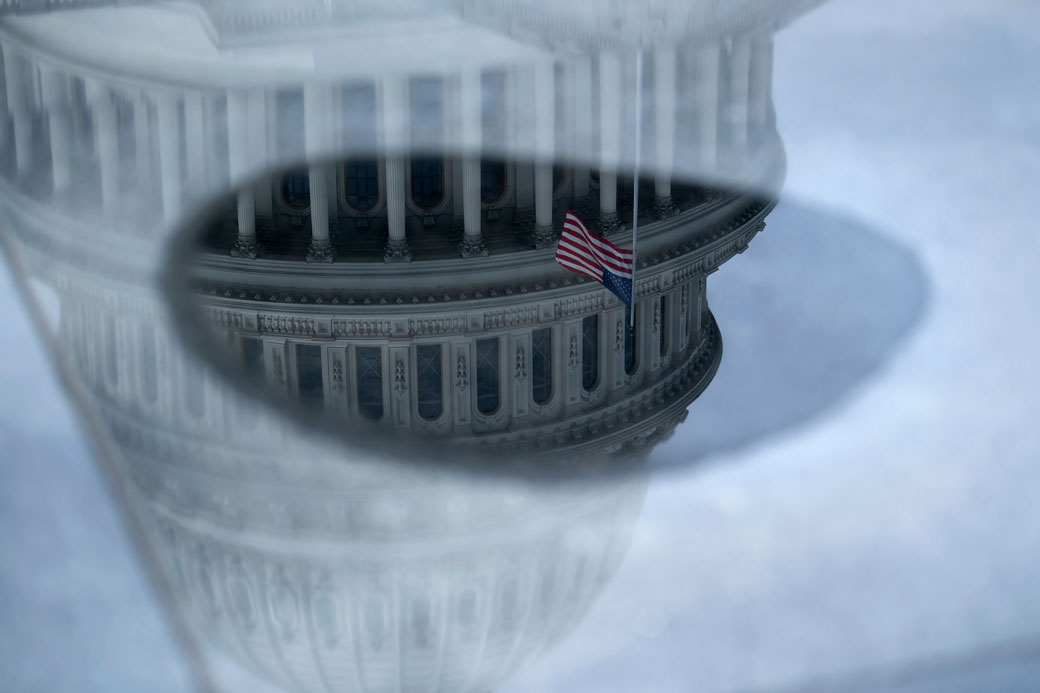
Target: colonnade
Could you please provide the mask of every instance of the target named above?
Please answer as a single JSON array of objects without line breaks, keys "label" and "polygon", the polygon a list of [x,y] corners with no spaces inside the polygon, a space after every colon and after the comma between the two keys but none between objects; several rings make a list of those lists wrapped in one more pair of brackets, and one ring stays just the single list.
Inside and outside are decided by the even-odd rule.
[{"label": "colonnade", "polygon": [[[102,212],[115,213],[130,197],[150,200],[166,222],[177,218],[184,205],[225,182],[235,187],[278,159],[297,157],[313,161],[344,146],[344,84],[305,84],[302,122],[283,122],[273,93],[259,88],[200,91],[136,87],[69,72],[4,49],[3,116],[9,121],[15,171],[20,178],[41,163],[49,166],[53,195],[66,195],[88,171],[96,171]],[[477,66],[440,78],[442,133],[431,142],[411,142],[410,79],[401,75],[380,77],[368,83],[376,95],[372,116],[379,148],[386,152],[379,169],[387,236],[384,259],[388,262],[409,262],[407,152],[410,146],[450,145],[462,153],[452,172],[451,213],[460,231],[459,253],[464,259],[488,254],[482,228],[480,151],[491,149],[530,153],[530,163],[517,163],[510,186],[516,231],[526,234],[535,248],[551,247],[556,236],[553,224],[554,161],[576,161],[569,173],[569,191],[600,232],[607,236],[623,228],[618,215],[618,168],[632,157],[632,133],[623,132],[634,104],[625,103],[635,77],[631,55],[603,53],[554,64],[549,60],[503,71],[505,91],[501,115],[507,142],[487,141],[484,72]],[[661,47],[647,52],[643,106],[648,159],[653,168],[653,211],[662,218],[673,214],[672,175],[677,150],[691,138],[700,169],[712,171],[723,165],[719,152],[741,154],[753,149],[754,135],[772,128],[771,100],[772,38],[764,32],[681,48]],[[310,199],[308,261],[331,262],[336,258],[330,234],[339,220],[339,190],[327,163],[307,168]],[[261,181],[237,192],[235,257],[256,258],[262,250],[257,236],[274,214],[272,181]],[[275,143],[296,127],[303,130],[301,152],[276,151]],[[90,123],[89,138],[73,126],[79,121]],[[76,158],[86,159],[89,168],[77,167]],[[132,146],[136,160],[125,161]]]}]

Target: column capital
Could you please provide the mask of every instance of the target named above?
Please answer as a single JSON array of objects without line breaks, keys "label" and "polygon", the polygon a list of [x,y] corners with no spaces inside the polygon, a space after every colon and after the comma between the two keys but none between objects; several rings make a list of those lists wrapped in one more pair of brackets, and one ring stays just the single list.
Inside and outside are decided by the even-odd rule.
[{"label": "column capital", "polygon": [[613,235],[621,231],[623,227],[620,222],[616,211],[601,211],[598,221],[599,232],[604,237]]},{"label": "column capital", "polygon": [[652,204],[654,214],[659,219],[665,219],[675,215],[679,211],[671,196],[656,196]]},{"label": "column capital", "polygon": [[485,240],[482,235],[474,236],[464,235],[458,246],[459,253],[462,258],[485,257],[489,255]]},{"label": "column capital", "polygon": [[[256,259],[262,255],[264,251],[264,249],[255,236],[248,237],[238,236],[233,247],[230,252],[232,257],[251,259]],[[310,255],[307,259],[310,260]]]},{"label": "column capital", "polygon": [[335,251],[328,238],[314,238],[310,243],[306,257],[306,261],[310,263],[315,262],[332,263],[335,258]]},{"label": "column capital", "polygon": [[556,246],[557,239],[553,225],[536,225],[531,236],[531,242],[536,249],[544,249]]},{"label": "column capital", "polygon": [[411,253],[408,241],[404,239],[388,238],[384,252],[384,262],[388,263],[405,262],[411,262]]}]

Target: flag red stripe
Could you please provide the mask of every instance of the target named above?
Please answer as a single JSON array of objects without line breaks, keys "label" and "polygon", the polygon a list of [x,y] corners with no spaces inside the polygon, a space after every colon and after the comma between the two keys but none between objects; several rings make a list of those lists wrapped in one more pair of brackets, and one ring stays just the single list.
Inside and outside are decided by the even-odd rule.
[{"label": "flag red stripe", "polygon": [[583,225],[574,223],[573,219],[568,219],[564,224],[564,228],[568,228],[579,234],[584,238],[594,247],[601,252],[618,260],[624,260],[631,257],[632,252],[629,250],[622,249],[606,240],[594,235]]},{"label": "flag red stripe", "polygon": [[600,283],[602,283],[602,272],[599,276],[581,266],[572,264],[568,261],[561,258],[557,257],[557,262],[561,265],[571,270],[588,276]]},{"label": "flag red stripe", "polygon": [[577,243],[567,236],[562,236],[558,245],[558,251],[567,251],[579,255],[590,263],[591,265],[596,266],[600,265],[597,258],[584,246],[579,243]]},{"label": "flag red stripe", "polygon": [[580,265],[597,276],[601,276],[603,271],[601,267],[589,262],[581,257],[570,253],[562,252],[558,252],[556,258],[558,260],[564,259],[573,264]]},{"label": "flag red stripe", "polygon": [[607,240],[592,234],[578,217],[572,213],[568,212],[565,222],[565,227],[568,221],[575,226],[590,242],[606,253],[614,255],[617,259],[622,260],[631,257],[633,251],[620,248]]},{"label": "flag red stripe", "polygon": [[[627,257],[619,252],[609,252],[604,250],[599,243],[599,239],[594,238],[587,230],[583,232],[577,229],[572,228],[565,224],[564,235],[578,236],[583,241],[602,263],[610,265],[619,271],[628,271],[631,264],[631,251],[626,251]],[[567,235],[567,231],[572,232]]]},{"label": "flag red stripe", "polygon": [[623,276],[631,276],[631,262],[625,263],[620,263],[611,258],[606,258],[585,243],[573,233],[565,233],[561,238],[560,244],[568,243],[581,248],[586,252],[590,254],[590,259],[593,259],[597,264],[609,269],[616,274]]}]

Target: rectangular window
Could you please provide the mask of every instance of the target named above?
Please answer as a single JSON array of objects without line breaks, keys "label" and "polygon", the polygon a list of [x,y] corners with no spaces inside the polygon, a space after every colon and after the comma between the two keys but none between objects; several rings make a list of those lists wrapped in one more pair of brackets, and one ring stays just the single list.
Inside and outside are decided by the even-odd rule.
[{"label": "rectangular window", "polygon": [[631,375],[636,371],[638,365],[637,359],[636,327],[632,315],[634,308],[626,309],[624,331],[624,366],[626,374]]},{"label": "rectangular window", "polygon": [[243,361],[247,374],[261,383],[265,375],[264,354],[263,343],[261,339],[250,337],[242,337],[242,347]]},{"label": "rectangular window", "polygon": [[659,354],[662,358],[666,356],[668,351],[668,313],[669,303],[666,296],[662,295],[659,299]]},{"label": "rectangular window", "polygon": [[316,345],[300,344],[296,346],[298,394],[301,400],[308,404],[321,404],[324,399],[321,347]]},{"label": "rectangular window", "polygon": [[598,315],[584,317],[582,324],[582,386],[586,391],[594,389],[598,382]]},{"label": "rectangular window", "polygon": [[534,331],[532,335],[532,345],[533,349],[532,362],[532,392],[534,401],[538,404],[546,404],[552,396],[552,328],[542,328]]},{"label": "rectangular window", "polygon": [[375,421],[381,419],[383,415],[383,383],[381,349],[377,347],[356,347],[356,375],[359,413],[364,418]]},{"label": "rectangular window", "polygon": [[443,398],[441,356],[442,349],[440,344],[433,345],[420,345],[416,347],[418,391],[417,407],[420,416],[425,419],[437,419],[443,411]]},{"label": "rectangular window", "polygon": [[478,411],[484,414],[494,413],[499,408],[499,338],[476,340],[477,365],[476,372],[477,400]]}]

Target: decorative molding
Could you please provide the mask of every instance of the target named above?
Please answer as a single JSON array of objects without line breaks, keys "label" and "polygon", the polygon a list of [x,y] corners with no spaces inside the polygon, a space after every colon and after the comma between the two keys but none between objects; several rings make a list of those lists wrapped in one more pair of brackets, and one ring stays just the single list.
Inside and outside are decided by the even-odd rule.
[{"label": "decorative molding", "polygon": [[521,345],[517,347],[516,357],[515,376],[517,382],[522,384],[526,378],[525,352],[524,347]]},{"label": "decorative molding", "polygon": [[457,360],[455,385],[459,392],[464,392],[468,389],[469,381],[467,363],[465,355],[460,354]]},{"label": "decorative molding", "polygon": [[554,227],[552,224],[545,226],[535,226],[530,237],[532,246],[536,249],[544,249],[554,247],[556,243],[557,239]]},{"label": "decorative molding", "polygon": [[405,364],[402,358],[398,356],[395,361],[393,390],[398,397],[402,397],[407,391],[407,384]]},{"label": "decorative molding", "polygon": [[334,357],[332,364],[332,388],[337,394],[341,394],[345,388],[343,366],[341,361],[338,357]]},{"label": "decorative molding", "polygon": [[396,239],[388,238],[384,250],[384,263],[390,263],[411,262],[412,258],[410,247],[407,239]]}]

